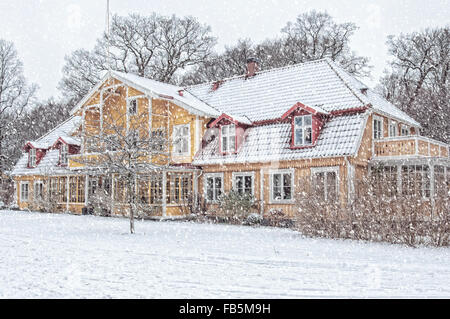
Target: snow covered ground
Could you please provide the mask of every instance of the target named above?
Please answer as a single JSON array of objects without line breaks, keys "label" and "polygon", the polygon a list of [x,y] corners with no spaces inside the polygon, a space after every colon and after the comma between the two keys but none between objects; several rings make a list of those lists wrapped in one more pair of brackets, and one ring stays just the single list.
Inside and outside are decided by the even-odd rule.
[{"label": "snow covered ground", "polygon": [[128,219],[32,213],[12,211],[0,211],[0,297],[5,298],[270,298],[363,297],[450,297],[450,249],[421,248],[417,249],[383,244],[305,238],[293,231],[280,229],[172,222],[139,221],[136,225],[137,235],[128,234]]}]

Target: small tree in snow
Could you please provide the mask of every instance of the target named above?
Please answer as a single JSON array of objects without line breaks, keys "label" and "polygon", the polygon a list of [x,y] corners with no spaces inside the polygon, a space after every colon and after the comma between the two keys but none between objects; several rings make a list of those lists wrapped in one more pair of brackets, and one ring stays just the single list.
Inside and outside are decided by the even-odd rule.
[{"label": "small tree in snow", "polygon": [[[167,142],[167,137],[163,134],[155,134],[155,131],[150,133],[148,127],[148,116],[138,115],[127,118],[126,115],[115,115],[111,112],[104,120],[102,133],[96,130],[82,134],[84,142],[85,152],[84,156],[73,158],[73,160],[82,164],[94,171],[100,172],[106,175],[115,175],[123,189],[116,189],[115,192],[122,191],[120,198],[127,204],[127,208],[130,220],[130,232],[134,234],[134,219],[137,214],[140,203],[136,194],[137,181],[141,175],[158,174],[168,165]],[[96,153],[94,155],[85,154],[91,151]],[[152,163],[152,159],[159,163],[157,164]]]}]

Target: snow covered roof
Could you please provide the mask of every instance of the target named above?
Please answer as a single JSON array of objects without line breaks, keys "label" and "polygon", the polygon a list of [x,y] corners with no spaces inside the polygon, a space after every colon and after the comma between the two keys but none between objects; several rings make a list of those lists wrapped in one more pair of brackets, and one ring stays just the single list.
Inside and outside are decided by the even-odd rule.
[{"label": "snow covered roof", "polygon": [[59,150],[50,149],[59,138],[63,138],[67,143],[75,145],[80,145],[80,141],[71,135],[76,131],[77,131],[81,123],[81,117],[77,116],[73,116],[37,140],[29,142],[35,147],[43,149],[49,149],[39,163],[35,168],[28,168],[28,154],[24,152],[16,164],[11,173],[11,175],[42,175],[54,173],[60,173],[67,172],[67,169],[57,166],[59,161]]},{"label": "snow covered roof", "polygon": [[[243,75],[224,80],[216,89],[212,90],[213,83],[206,83],[189,87],[185,89],[211,106],[226,114],[233,114],[233,117],[242,116],[248,117],[250,121],[255,122],[280,118],[292,107],[299,102],[324,113],[330,113],[367,107],[371,106],[376,110],[415,126],[420,126],[416,121],[394,106],[380,97],[329,59],[323,59],[275,69],[259,72],[255,76],[247,78]],[[361,89],[367,90],[367,96],[362,93]]]},{"label": "snow covered roof", "polygon": [[112,77],[117,79],[155,98],[168,99],[172,101],[176,104],[190,112],[197,115],[204,116],[215,117],[220,115],[219,111],[195,97],[189,92],[185,91],[183,87],[181,87],[157,81],[139,76],[134,74],[115,71],[110,71],[87,95],[86,97],[77,104],[71,112],[72,115],[86,103],[88,97],[98,90],[100,84],[102,84],[107,78]]},{"label": "snow covered roof", "polygon": [[59,137],[63,138],[67,143],[76,145],[80,145],[80,140],[76,139],[72,135],[79,127],[81,124],[81,116],[73,116],[67,120],[56,127],[43,136],[32,143],[36,143],[43,148],[47,149],[51,147],[56,142]]},{"label": "snow covered roof", "polygon": [[218,138],[217,137],[196,154],[193,164],[196,165],[219,164],[244,163],[266,162],[282,160],[291,160],[312,158],[346,156],[356,154],[365,125],[368,113],[367,112],[354,115],[344,115],[335,117],[325,124],[321,131],[317,142],[315,146],[310,148],[296,149],[290,149],[291,135],[291,123],[277,123],[251,127],[246,130],[245,140],[236,154],[224,155],[220,154]]},{"label": "snow covered roof", "polygon": [[43,175],[60,174],[64,174],[68,172],[68,168],[58,166],[59,160],[59,150],[56,149],[47,151],[45,155],[37,166],[33,168],[27,168],[28,160],[28,153],[23,153],[21,157],[15,166],[11,173],[12,176],[17,175]]}]

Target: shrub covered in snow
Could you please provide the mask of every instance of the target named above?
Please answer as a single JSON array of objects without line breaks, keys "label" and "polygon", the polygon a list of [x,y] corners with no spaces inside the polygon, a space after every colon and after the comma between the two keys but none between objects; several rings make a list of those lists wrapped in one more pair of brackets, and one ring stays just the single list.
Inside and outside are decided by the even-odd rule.
[{"label": "shrub covered in snow", "polygon": [[448,196],[438,195],[434,198],[424,198],[422,194],[410,195],[398,194],[394,197],[386,195],[386,190],[376,188],[370,179],[357,183],[358,195],[350,205],[343,205],[338,201],[334,202],[326,201],[315,189],[300,193],[297,197],[297,211],[295,228],[306,235],[333,238],[344,238],[360,240],[379,241],[404,244],[415,247],[421,245],[450,246],[450,200]]},{"label": "shrub covered in snow", "polygon": [[230,218],[239,220],[243,220],[256,210],[256,201],[253,195],[246,193],[240,193],[233,190],[225,194],[220,198],[219,202],[219,206],[224,216]]}]

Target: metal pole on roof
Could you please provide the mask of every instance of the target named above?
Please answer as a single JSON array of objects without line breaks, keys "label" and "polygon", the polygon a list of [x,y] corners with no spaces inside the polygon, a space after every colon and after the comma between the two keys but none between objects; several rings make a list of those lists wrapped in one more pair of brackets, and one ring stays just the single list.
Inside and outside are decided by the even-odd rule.
[{"label": "metal pole on roof", "polygon": [[107,44],[107,62],[108,72],[112,71],[111,70],[110,55],[110,2],[111,1],[107,0],[107,4],[106,21],[106,26]]}]

